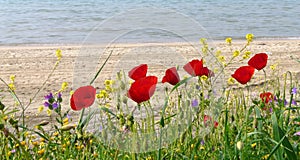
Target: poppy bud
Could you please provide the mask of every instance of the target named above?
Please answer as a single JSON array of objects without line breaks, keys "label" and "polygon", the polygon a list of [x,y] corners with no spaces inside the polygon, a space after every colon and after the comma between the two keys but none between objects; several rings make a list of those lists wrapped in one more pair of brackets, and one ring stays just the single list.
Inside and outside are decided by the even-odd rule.
[{"label": "poppy bud", "polygon": [[243,148],[243,142],[242,141],[238,141],[236,145],[237,149],[240,150]]},{"label": "poppy bud", "polygon": [[128,98],[127,97],[123,97],[123,99],[122,99],[124,104],[127,104]]},{"label": "poppy bud", "polygon": [[59,129],[62,131],[68,131],[75,128],[75,126],[73,125],[66,125],[68,126],[64,126]]},{"label": "poppy bud", "polygon": [[125,90],[126,86],[124,82],[121,82],[120,88],[123,90]]},{"label": "poppy bud", "polygon": [[50,121],[44,121],[46,120],[42,121],[40,124],[39,122],[39,126],[44,126],[50,123],[48,122]]}]

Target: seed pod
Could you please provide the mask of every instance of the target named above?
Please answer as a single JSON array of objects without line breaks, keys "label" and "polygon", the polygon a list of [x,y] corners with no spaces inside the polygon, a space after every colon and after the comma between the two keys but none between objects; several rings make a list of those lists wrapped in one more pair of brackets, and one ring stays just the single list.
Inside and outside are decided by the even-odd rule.
[{"label": "seed pod", "polygon": [[48,122],[50,121],[44,121],[46,120],[42,121],[40,124],[39,122],[39,126],[44,126],[50,123]]},{"label": "seed pod", "polygon": [[73,125],[68,125],[61,127],[60,130],[63,131],[68,131],[75,128],[75,126]]}]

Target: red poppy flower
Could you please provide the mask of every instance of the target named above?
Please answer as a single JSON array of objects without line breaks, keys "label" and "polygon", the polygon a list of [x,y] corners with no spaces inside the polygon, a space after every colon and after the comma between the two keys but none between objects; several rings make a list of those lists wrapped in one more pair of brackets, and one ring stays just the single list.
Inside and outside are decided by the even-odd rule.
[{"label": "red poppy flower", "polygon": [[142,64],[138,66],[133,68],[133,69],[128,72],[129,77],[133,79],[134,80],[138,80],[138,79],[146,77],[148,67],[147,64]]},{"label": "red poppy flower", "polygon": [[168,69],[167,69],[165,73],[165,75],[162,80],[162,83],[168,82],[169,83],[172,85],[176,85],[180,80],[178,73],[175,67],[173,67]]},{"label": "red poppy flower", "polygon": [[[211,122],[212,118],[210,116],[206,115],[204,115],[204,125],[207,127],[208,124],[206,123],[209,123],[210,120]],[[218,124],[218,122],[216,121],[214,121],[214,127],[217,128]]]},{"label": "red poppy flower", "polygon": [[207,67],[203,67],[203,61],[201,60],[194,59],[196,60],[193,60],[188,63],[183,67],[186,72],[188,73],[192,76],[202,76],[204,75],[208,77],[212,75],[213,74]]},{"label": "red poppy flower", "polygon": [[268,92],[263,92],[265,93],[261,93],[260,96],[261,100],[265,103],[267,104],[268,103],[272,100],[274,100],[274,97],[272,93]]},{"label": "red poppy flower", "polygon": [[258,70],[259,70],[263,69],[266,65],[267,63],[268,55],[265,53],[259,53],[255,55],[248,61],[248,65],[252,66],[253,67]]},{"label": "red poppy flower", "polygon": [[134,101],[138,103],[140,103],[149,100],[152,95],[154,94],[156,86],[158,80],[156,76],[148,76],[137,80],[133,83],[128,91],[127,96]]},{"label": "red poppy flower", "polygon": [[71,107],[74,110],[81,110],[83,108],[87,108],[93,104],[95,99],[96,91],[96,89],[94,87],[90,86],[85,86],[77,89],[71,97],[70,101]]},{"label": "red poppy flower", "polygon": [[249,82],[252,77],[254,73],[254,68],[251,66],[243,66],[239,68],[234,72],[235,73],[231,76],[234,78],[240,83],[243,84],[247,84],[245,83]]}]

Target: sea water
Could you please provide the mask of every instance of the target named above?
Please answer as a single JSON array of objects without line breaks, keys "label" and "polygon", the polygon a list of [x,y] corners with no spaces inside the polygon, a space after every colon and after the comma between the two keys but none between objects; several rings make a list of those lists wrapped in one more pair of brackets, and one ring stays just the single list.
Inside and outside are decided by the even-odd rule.
[{"label": "sea water", "polygon": [[[120,1],[110,0],[12,0],[0,0],[0,45],[23,44],[81,44],[89,34],[96,26],[117,15],[133,9],[154,7],[172,10],[184,15],[196,21],[207,31],[212,39],[223,39],[226,37],[243,38],[247,33],[252,33],[259,38],[294,38],[298,39],[300,36],[300,0],[266,0],[262,1],[258,0],[247,1],[237,0],[234,1],[220,0],[124,0]],[[107,27],[103,32],[108,35],[119,29],[122,23]],[[183,29],[189,24],[182,24],[180,19],[178,19],[178,27]],[[195,31],[191,31],[190,35],[201,38]],[[165,15],[157,14],[152,15],[157,18]],[[103,38],[103,42],[106,43],[107,39]]]}]

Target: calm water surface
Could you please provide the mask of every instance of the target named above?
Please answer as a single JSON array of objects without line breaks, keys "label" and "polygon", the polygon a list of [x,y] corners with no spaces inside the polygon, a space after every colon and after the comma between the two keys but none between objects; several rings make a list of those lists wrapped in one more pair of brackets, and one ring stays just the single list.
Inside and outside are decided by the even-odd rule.
[{"label": "calm water surface", "polygon": [[[81,43],[94,27],[105,21],[105,20],[118,14],[133,9],[146,7],[155,7],[171,9],[186,15],[200,23],[207,31],[213,39],[222,39],[228,36],[237,38],[241,38],[248,33],[252,33],[258,37],[265,38],[300,38],[300,0],[267,0],[261,1],[257,0],[249,1],[235,0],[237,1],[215,0],[175,0],[171,1],[147,0],[127,0],[117,1],[95,0],[59,0],[55,1],[51,0],[0,0],[0,45],[21,44],[76,44]],[[122,24],[118,24],[105,29],[106,35],[119,29]],[[184,25],[178,19],[178,26],[184,29]],[[189,34],[200,38],[198,34],[193,31]],[[159,18],[162,14],[153,15]],[[103,43],[107,40],[103,38]]]}]

